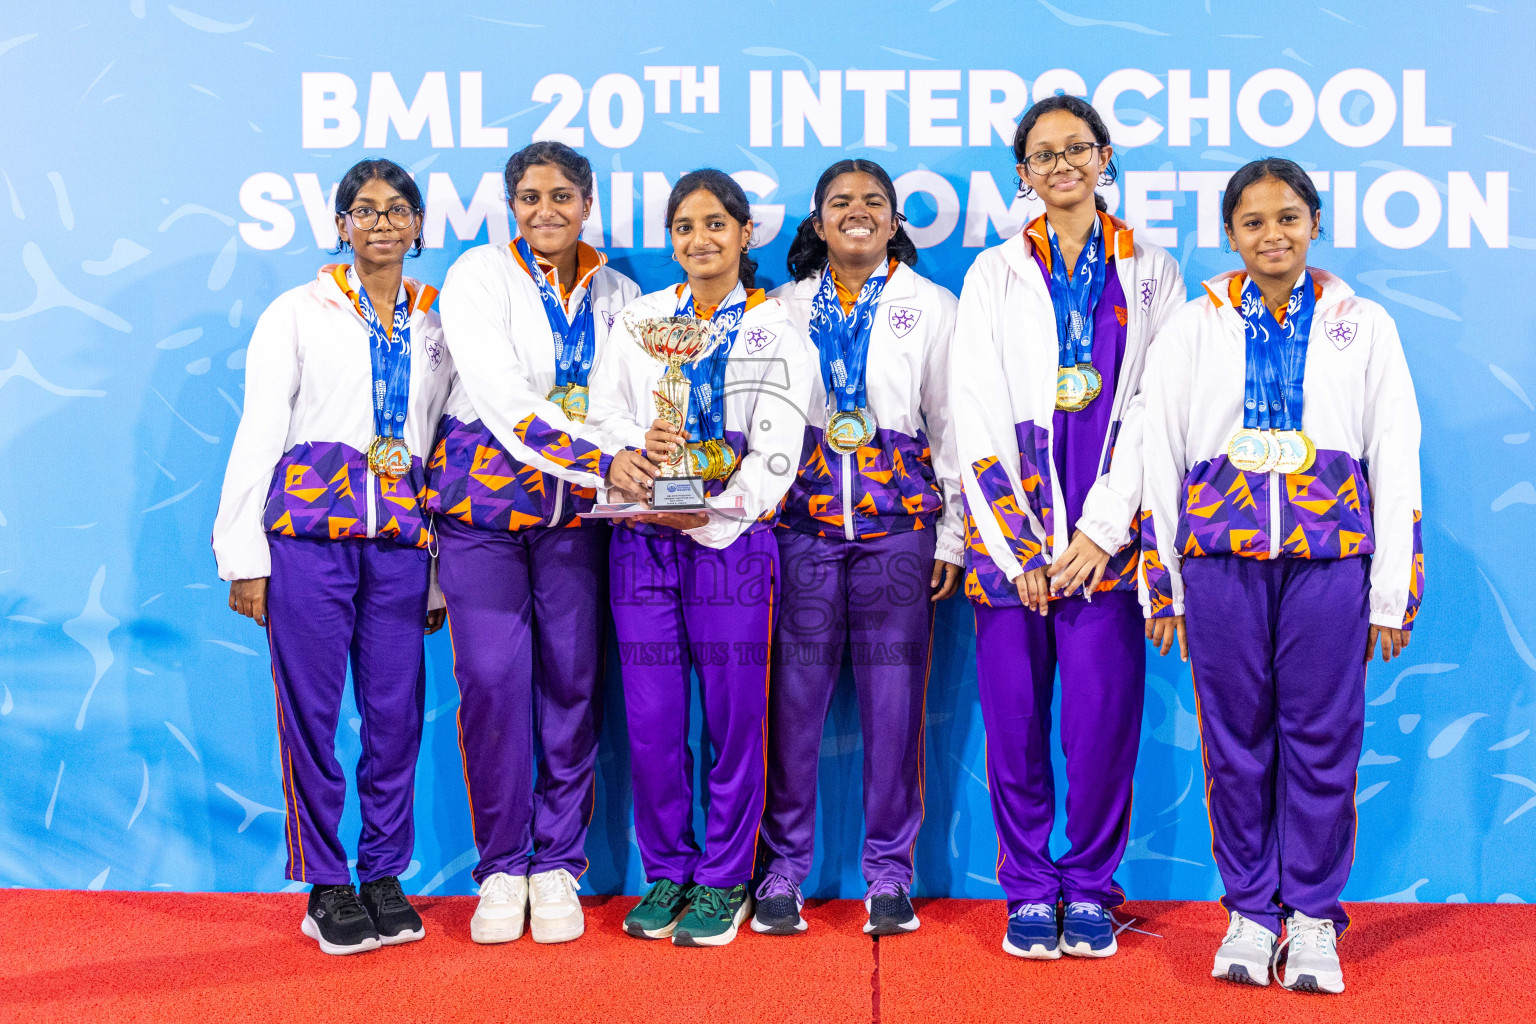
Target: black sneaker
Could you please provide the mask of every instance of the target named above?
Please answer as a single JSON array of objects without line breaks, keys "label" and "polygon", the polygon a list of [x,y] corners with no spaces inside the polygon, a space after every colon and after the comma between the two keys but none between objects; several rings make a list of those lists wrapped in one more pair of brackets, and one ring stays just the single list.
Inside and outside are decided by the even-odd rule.
[{"label": "black sneaker", "polygon": [[364,884],[360,888],[360,899],[378,931],[381,944],[388,945],[418,941],[425,936],[424,922],[403,894],[397,876],[387,876]]},{"label": "black sneaker", "polygon": [[879,936],[895,935],[916,930],[920,923],[909,899],[905,885],[890,880],[878,880],[868,888],[865,903],[869,916],[863,928],[863,933]]},{"label": "black sneaker", "polygon": [[799,912],[804,903],[799,888],[792,879],[778,873],[769,873],[758,888],[756,894],[756,908],[751,923],[752,930],[760,934],[781,935],[795,935],[803,932],[809,927]]},{"label": "black sneaker", "polygon": [[335,955],[344,955],[376,949],[381,945],[379,934],[367,910],[359,900],[352,884],[338,885],[315,885],[309,895],[307,912],[301,927],[303,934],[316,940],[323,952]]}]

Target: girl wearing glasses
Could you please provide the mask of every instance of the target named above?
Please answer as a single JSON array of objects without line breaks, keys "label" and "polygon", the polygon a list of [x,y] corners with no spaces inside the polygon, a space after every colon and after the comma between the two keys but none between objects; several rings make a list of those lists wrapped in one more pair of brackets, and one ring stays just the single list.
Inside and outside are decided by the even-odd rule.
[{"label": "girl wearing glasses", "polygon": [[[1141,372],[1148,344],[1160,324],[1185,301],[1180,271],[1172,258],[1109,215],[1094,189],[1117,178],[1109,134],[1092,106],[1073,96],[1053,96],[1035,104],[1020,121],[1012,144],[1023,191],[1037,194],[1045,209],[1020,234],[980,254],[966,277],[959,305],[951,373],[960,471],[967,512],[966,590],[976,616],[977,668],[992,804],[1000,848],[998,878],[1009,903],[1005,951],[1023,958],[1109,957],[1117,950],[1111,910],[1124,899],[1113,878],[1125,848],[1142,712],[1145,647],[1136,590],[1141,479]],[[1061,739],[1066,759],[1069,852],[1054,860],[1048,850],[1055,805],[1050,752],[1053,682],[1059,666],[1062,678]]]},{"label": "girl wearing glasses", "polygon": [[1320,200],[1309,175],[1292,161],[1270,157],[1239,168],[1226,187],[1222,210],[1227,238],[1244,267],[1217,276],[1165,326],[1148,360],[1144,425],[1143,565],[1149,636],[1165,655],[1175,642],[1191,667],[1197,695],[1214,853],[1224,884],[1230,926],[1214,960],[1213,977],[1267,986],[1283,922],[1288,953],[1281,982],[1287,989],[1341,993],[1345,986],[1334,940],[1349,922],[1339,900],[1354,858],[1356,770],[1363,740],[1365,666],[1378,644],[1385,662],[1406,648],[1423,592],[1418,408],[1397,327],[1381,305],[1357,295],[1341,278],[1306,264],[1310,243],[1319,237]]},{"label": "girl wearing glasses", "polygon": [[[654,513],[615,529],[611,549],[611,601],[621,649],[634,796],[635,835],[651,888],[624,921],[629,935],[693,946],[728,944],[751,911],[751,882],[765,790],[769,653],[777,611],[779,555],[773,529],[800,455],[815,356],[782,302],[755,288],[750,205],[740,185],[721,171],[706,168],[682,176],[669,197],[665,216],[675,258],[687,276],[684,283],[639,297],[618,317],[609,360],[593,388],[592,421],[618,445],[645,450],[658,462],[680,446],[717,511]],[[659,417],[658,382],[664,365],[641,350],[637,336],[645,321],[676,316],[709,319],[719,333],[719,347],[688,367],[688,407],[675,409],[680,428]],[[705,731],[715,751],[708,771],[703,850],[693,832],[693,756],[688,744],[690,675],[698,671]]]},{"label": "girl wearing glasses", "polygon": [[508,201],[519,231],[510,244],[479,245],[460,256],[447,275],[440,304],[456,375],[430,468],[430,499],[439,538],[439,561],[461,701],[458,722],[478,862],[480,901],[470,923],[471,938],[480,944],[513,941],[528,927],[537,943],[565,942],[581,936],[585,921],[576,893],[587,864],[583,849],[593,804],[604,646],[609,530],[605,523],[578,519],[592,504],[605,462],[585,425],[590,377],[607,357],[609,330],[617,313],[640,289],[580,237],[593,200],[590,162],[562,143],[541,140],[510,156],[504,172]]},{"label": "girl wearing glasses", "polygon": [[761,838],[769,856],[751,927],[760,933],[793,934],[806,930],[799,887],[809,872],[813,855],[817,771],[823,726],[846,646],[849,642],[864,728],[866,933],[894,936],[919,925],[908,895],[913,878],[913,849],[922,819],[923,721],[934,603],[958,588],[962,558],[960,492],[949,425],[949,351],[955,308],[954,295],[915,272],[916,249],[902,226],[893,183],[883,168],[867,160],[843,160],[825,170],[815,188],[813,213],[801,225],[786,262],[795,281],[776,292],[820,353],[820,377],[815,377],[798,470],[777,536],[784,576],[770,709],[769,791]]},{"label": "girl wearing glasses", "polygon": [[[301,930],[329,954],[346,954],[421,939],[425,928],[398,885],[413,850],[413,786],[423,718],[424,674],[422,634],[441,627],[443,611],[428,611],[430,528],[421,504],[426,483],[423,461],[448,394],[451,367],[430,288],[403,275],[403,258],[421,249],[422,197],[406,170],[380,158],[359,163],[346,173],[336,192],[336,225],[341,248],[354,251],[354,263],[324,266],[314,281],[281,294],[260,317],[248,347],[244,409],[231,451],[212,540],[221,578],[231,581],[229,607],[267,628],[278,707],[279,758],[285,804],[288,879],[313,884]],[[361,895],[352,888],[347,853],[337,831],[347,785],[333,750],[349,661],[361,724],[362,752],[356,769],[363,827],[356,854]]]}]

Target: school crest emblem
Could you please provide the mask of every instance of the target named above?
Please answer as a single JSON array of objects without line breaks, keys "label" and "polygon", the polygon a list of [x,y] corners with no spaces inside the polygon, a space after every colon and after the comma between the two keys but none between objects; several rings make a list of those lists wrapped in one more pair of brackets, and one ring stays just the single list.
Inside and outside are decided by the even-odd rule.
[{"label": "school crest emblem", "polygon": [[1150,310],[1150,306],[1156,291],[1158,282],[1154,279],[1144,279],[1139,284],[1139,294],[1141,306],[1144,311]]},{"label": "school crest emblem", "polygon": [[443,358],[443,345],[436,339],[428,339],[425,350],[432,370],[435,371],[439,368]]},{"label": "school crest emblem", "polygon": [[921,310],[898,306],[891,306],[888,313],[888,323],[893,333],[899,338],[904,337],[914,329],[921,316]]},{"label": "school crest emblem", "polygon": [[616,318],[616,314],[608,311],[603,311],[601,314],[605,321],[607,329],[611,331],[611,330]]},{"label": "school crest emblem", "polygon": [[1348,347],[1356,337],[1358,329],[1356,322],[1346,321],[1328,321],[1324,327],[1324,333],[1334,345],[1336,349],[1341,351]]},{"label": "school crest emblem", "polygon": [[776,338],[776,333],[765,328],[758,327],[750,330],[744,335],[743,340],[747,354],[753,355],[761,351]]}]

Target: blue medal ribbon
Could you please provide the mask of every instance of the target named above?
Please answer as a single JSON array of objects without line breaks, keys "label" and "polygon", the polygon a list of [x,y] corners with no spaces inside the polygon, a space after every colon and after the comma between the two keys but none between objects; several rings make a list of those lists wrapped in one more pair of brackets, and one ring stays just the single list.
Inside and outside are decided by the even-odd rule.
[{"label": "blue medal ribbon", "polygon": [[369,329],[372,377],[372,403],[375,436],[402,439],[408,407],[411,360],[410,351],[409,295],[403,288],[393,312],[392,333],[387,333],[374,308],[366,289],[359,282],[357,287],[358,305],[363,318]]},{"label": "blue medal ribbon", "polygon": [[554,285],[539,271],[536,257],[528,243],[519,235],[513,243],[537,286],[556,348],[556,386],[562,388],[574,385],[585,388],[595,353],[596,337],[590,288],[585,291],[574,317],[569,317]]},{"label": "blue medal ribbon", "polygon": [[[695,363],[683,366],[682,371],[690,381],[690,398],[686,421],[687,432],[692,443],[724,439],[724,384],[728,359],[746,310],[746,290],[739,282],[715,310],[712,320],[722,332],[721,341],[709,355]],[[685,286],[676,308],[675,316],[696,316],[691,288]]]},{"label": "blue medal ribbon", "polygon": [[1240,311],[1245,327],[1245,370],[1244,427],[1265,430],[1300,430],[1304,411],[1303,382],[1309,334],[1316,303],[1316,295],[1310,271],[1305,271],[1289,297],[1284,325],[1280,324],[1265,303],[1261,292],[1250,276],[1244,287]]},{"label": "blue medal ribbon", "polygon": [[1096,215],[1091,236],[1078,257],[1073,274],[1069,277],[1056,232],[1047,224],[1052,259],[1050,292],[1058,329],[1059,367],[1068,367],[1091,363],[1094,338],[1094,314],[1105,286],[1106,268],[1102,223]]},{"label": "blue medal ribbon", "polygon": [[881,266],[862,286],[851,312],[844,314],[830,266],[824,269],[820,286],[813,300],[809,327],[812,340],[818,348],[824,384],[829,398],[837,411],[851,411],[865,407],[867,403],[866,369],[875,309],[889,277],[889,263],[883,261]]}]

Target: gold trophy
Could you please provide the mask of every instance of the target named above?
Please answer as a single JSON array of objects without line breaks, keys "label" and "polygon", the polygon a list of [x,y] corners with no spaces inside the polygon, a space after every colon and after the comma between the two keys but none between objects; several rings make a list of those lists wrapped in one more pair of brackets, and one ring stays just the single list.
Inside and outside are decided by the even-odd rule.
[{"label": "gold trophy", "polygon": [[[690,383],[682,368],[708,356],[722,340],[723,334],[713,321],[692,317],[676,316],[638,320],[626,319],[626,326],[646,353],[667,366],[653,395],[657,416],[672,425],[680,433],[684,430],[690,398]],[[653,485],[651,507],[658,511],[697,511],[705,509],[705,476],[697,473],[692,451],[686,446],[671,452]]]}]

